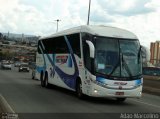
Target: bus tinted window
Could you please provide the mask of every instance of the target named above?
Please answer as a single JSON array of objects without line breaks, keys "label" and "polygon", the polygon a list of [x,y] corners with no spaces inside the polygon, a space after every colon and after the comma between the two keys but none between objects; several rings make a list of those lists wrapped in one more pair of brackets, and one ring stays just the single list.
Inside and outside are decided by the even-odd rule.
[{"label": "bus tinted window", "polygon": [[[69,52],[66,41],[65,40],[63,36],[55,38],[54,39],[54,52],[58,54],[60,54],[69,53]],[[53,44],[53,43],[52,42],[52,44]]]},{"label": "bus tinted window", "polygon": [[68,35],[67,37],[72,48],[74,53],[75,54],[80,57],[81,57],[80,48],[80,36],[77,32],[77,34]]},{"label": "bus tinted window", "polygon": [[38,52],[41,53],[40,50],[40,48],[41,46],[42,49],[44,54],[57,54],[55,53],[60,54],[68,53],[68,48],[66,43],[64,37],[55,37],[57,38],[53,38],[42,40],[42,42],[43,44],[45,49],[43,49],[42,45],[41,44],[41,43],[39,43]]},{"label": "bus tinted window", "polygon": [[40,48],[40,41],[38,41],[38,45],[37,50],[39,54],[42,54]]}]

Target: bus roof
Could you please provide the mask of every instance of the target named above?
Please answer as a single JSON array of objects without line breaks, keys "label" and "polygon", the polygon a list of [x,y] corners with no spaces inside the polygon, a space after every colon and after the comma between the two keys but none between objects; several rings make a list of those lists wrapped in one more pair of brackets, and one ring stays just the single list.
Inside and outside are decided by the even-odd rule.
[{"label": "bus roof", "polygon": [[83,32],[92,34],[93,35],[108,37],[124,38],[133,39],[137,39],[137,36],[131,32],[120,28],[108,26],[98,25],[100,26],[86,25],[82,25],[84,26],[80,26],[72,28],[62,31],[61,31],[49,36],[41,38],[42,39],[50,38],[60,36],[72,34],[77,33]]}]

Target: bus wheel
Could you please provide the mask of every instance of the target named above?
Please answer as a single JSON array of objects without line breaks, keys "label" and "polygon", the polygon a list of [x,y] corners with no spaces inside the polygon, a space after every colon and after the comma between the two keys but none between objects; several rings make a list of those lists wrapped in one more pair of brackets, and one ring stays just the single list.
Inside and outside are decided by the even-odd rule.
[{"label": "bus wheel", "polygon": [[50,85],[48,82],[48,75],[46,73],[44,80],[44,84],[47,89],[48,87],[49,89]]},{"label": "bus wheel", "polygon": [[43,75],[43,73],[41,73],[40,78],[41,82],[41,86],[44,87],[45,85]]},{"label": "bus wheel", "polygon": [[127,99],[125,98],[117,98],[117,101],[119,102],[123,102]]},{"label": "bus wheel", "polygon": [[35,76],[32,71],[32,79],[35,79]]},{"label": "bus wheel", "polygon": [[76,92],[78,98],[82,99],[84,96],[82,92],[82,85],[80,79],[77,83]]},{"label": "bus wheel", "polygon": [[32,77],[33,81],[35,78],[33,75]]}]

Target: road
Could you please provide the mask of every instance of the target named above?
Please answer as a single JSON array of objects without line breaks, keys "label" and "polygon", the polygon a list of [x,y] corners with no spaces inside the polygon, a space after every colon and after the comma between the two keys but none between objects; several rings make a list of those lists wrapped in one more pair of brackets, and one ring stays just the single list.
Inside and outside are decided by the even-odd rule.
[{"label": "road", "polygon": [[103,99],[97,98],[86,98],[85,100],[81,100],[77,98],[73,92],[56,87],[52,87],[51,89],[42,88],[40,85],[40,81],[34,80],[31,79],[31,77],[30,73],[22,72],[18,72],[18,69],[13,68],[15,69],[11,70],[0,70],[0,93],[6,100],[16,113],[156,113],[156,112],[160,113],[160,97],[158,96],[151,95],[147,94],[143,94],[142,98],[140,99],[128,99],[123,103],[119,103],[117,102],[113,99],[108,98]]}]

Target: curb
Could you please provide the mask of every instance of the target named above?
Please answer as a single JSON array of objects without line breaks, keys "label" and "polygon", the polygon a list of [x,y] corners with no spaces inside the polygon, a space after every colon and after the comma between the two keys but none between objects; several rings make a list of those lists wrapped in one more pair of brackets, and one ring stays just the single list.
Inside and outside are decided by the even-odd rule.
[{"label": "curb", "polygon": [[2,110],[2,113],[15,113],[15,112],[7,102],[5,98],[0,94],[0,106]]}]

